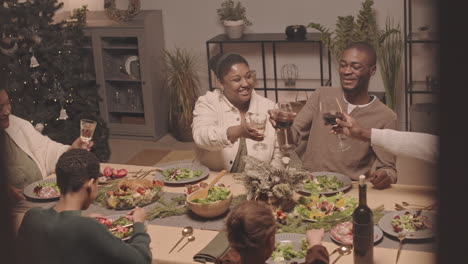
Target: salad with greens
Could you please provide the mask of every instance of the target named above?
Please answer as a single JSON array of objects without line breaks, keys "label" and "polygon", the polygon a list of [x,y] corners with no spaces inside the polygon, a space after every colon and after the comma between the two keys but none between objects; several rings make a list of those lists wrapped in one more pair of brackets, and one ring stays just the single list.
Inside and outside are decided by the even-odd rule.
[{"label": "salad with greens", "polygon": [[177,181],[198,177],[198,176],[202,175],[203,171],[199,170],[191,170],[187,168],[173,168],[165,170],[161,174],[164,176],[166,180]]},{"label": "salad with greens", "polygon": [[280,262],[289,261],[295,259],[300,259],[305,258],[308,247],[309,249],[309,245],[307,242],[305,238],[303,238],[300,245],[300,249],[296,251],[296,250],[293,249],[293,245],[290,242],[286,243],[275,243],[275,248],[273,252],[271,257],[274,262]]},{"label": "salad with greens", "polygon": [[416,212],[414,213],[406,212],[402,215],[395,215],[391,221],[391,225],[394,231],[394,232],[398,233],[403,232],[413,232],[430,228],[430,224],[428,221],[430,220],[425,216],[421,216],[420,213]]},{"label": "salad with greens", "polygon": [[209,190],[207,198],[203,198],[203,199],[198,198],[191,200],[191,202],[196,203],[207,204],[219,201],[226,200],[230,194],[232,192],[226,188],[220,187],[214,187]]},{"label": "salad with greens", "polygon": [[33,191],[36,196],[40,198],[52,198],[59,197],[60,195],[60,190],[56,182],[47,182],[45,183],[41,183],[34,187]]},{"label": "salad with greens", "polygon": [[335,195],[327,197],[327,196],[319,194],[313,194],[309,196],[301,196],[298,201],[299,203],[294,207],[294,212],[303,217],[309,219],[320,221],[332,221],[346,217],[350,216],[357,205],[356,198],[347,196],[340,192]]},{"label": "salad with greens", "polygon": [[96,217],[96,220],[107,227],[108,230],[116,237],[124,240],[129,238],[133,233],[133,222],[126,216],[122,216],[117,219],[113,221],[111,219],[104,217]]},{"label": "salad with greens", "polygon": [[315,193],[333,191],[337,190],[342,187],[343,187],[344,183],[342,181],[338,180],[336,176],[333,176],[329,177],[326,175],[319,175],[317,176],[311,176],[311,178],[303,181],[304,185],[304,189],[312,193]]}]

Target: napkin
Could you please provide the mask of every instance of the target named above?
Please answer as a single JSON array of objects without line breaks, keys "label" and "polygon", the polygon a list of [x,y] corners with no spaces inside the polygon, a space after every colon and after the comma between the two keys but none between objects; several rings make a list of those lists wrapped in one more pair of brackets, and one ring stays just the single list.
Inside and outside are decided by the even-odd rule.
[{"label": "napkin", "polygon": [[230,248],[226,231],[221,231],[201,250],[193,257],[194,261],[201,263],[211,262],[213,263],[219,258],[223,256]]}]

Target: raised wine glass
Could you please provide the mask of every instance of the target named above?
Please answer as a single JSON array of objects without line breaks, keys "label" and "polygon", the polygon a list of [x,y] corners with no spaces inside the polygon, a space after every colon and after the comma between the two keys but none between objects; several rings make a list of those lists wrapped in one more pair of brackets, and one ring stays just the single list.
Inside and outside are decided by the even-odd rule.
[{"label": "raised wine glass", "polygon": [[[265,135],[266,126],[267,118],[268,120],[268,115],[264,113],[247,113],[246,118],[247,123],[248,122],[249,126],[256,129],[260,135]],[[262,142],[257,142],[257,143],[253,145],[253,149],[256,150],[263,150],[267,148],[266,144]]]},{"label": "raised wine glass", "polygon": [[[343,111],[336,97],[328,96],[321,96],[319,103],[319,109],[326,125],[332,125],[330,126],[336,125],[336,118],[342,119],[342,115],[339,113]],[[349,144],[343,141],[341,135],[337,134],[338,143],[331,146],[330,149],[333,152],[342,152],[347,150],[351,148]]]},{"label": "raised wine glass", "polygon": [[292,105],[289,102],[281,101],[276,103],[274,109],[276,113],[277,118],[276,119],[277,134],[277,138],[279,145],[281,151],[286,152],[295,149],[296,146],[292,143],[292,136],[291,132],[289,128],[290,128],[293,122],[294,117],[293,116],[294,113],[292,109]]},{"label": "raised wine glass", "polygon": [[88,146],[93,136],[97,123],[96,121],[88,119],[81,119],[80,122],[80,135],[81,139],[85,144],[82,145],[82,146],[85,150]]}]

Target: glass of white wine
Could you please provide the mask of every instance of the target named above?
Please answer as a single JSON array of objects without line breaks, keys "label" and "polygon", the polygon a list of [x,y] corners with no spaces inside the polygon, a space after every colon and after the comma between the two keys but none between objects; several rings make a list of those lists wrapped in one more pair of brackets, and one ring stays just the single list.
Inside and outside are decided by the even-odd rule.
[{"label": "glass of white wine", "polygon": [[[268,115],[264,113],[247,113],[246,118],[247,121],[249,125],[257,130],[259,134],[263,135],[265,134],[266,124],[268,117]],[[257,143],[253,145],[253,149],[256,150],[263,150],[267,148],[266,144],[262,142],[257,142]]]},{"label": "glass of white wine", "polygon": [[85,143],[82,147],[85,149],[87,148],[93,136],[97,123],[96,121],[88,119],[81,119],[80,122],[80,136],[81,140]]}]

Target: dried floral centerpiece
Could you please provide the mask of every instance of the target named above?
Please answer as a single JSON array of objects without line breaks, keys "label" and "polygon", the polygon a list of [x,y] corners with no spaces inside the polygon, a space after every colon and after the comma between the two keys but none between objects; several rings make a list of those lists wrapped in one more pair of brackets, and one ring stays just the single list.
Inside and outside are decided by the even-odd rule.
[{"label": "dried floral centerpiece", "polygon": [[294,192],[302,187],[303,180],[309,177],[309,172],[304,170],[293,168],[278,169],[273,167],[267,162],[263,162],[251,156],[247,156],[243,158],[246,164],[243,173],[238,174],[237,176],[243,183],[247,192],[247,199],[250,200],[252,199],[257,200],[264,201],[271,205],[273,209],[279,209],[287,210],[292,206],[294,206],[293,196]]}]

